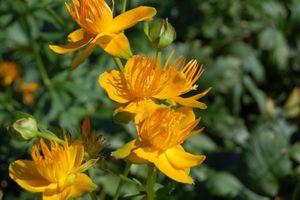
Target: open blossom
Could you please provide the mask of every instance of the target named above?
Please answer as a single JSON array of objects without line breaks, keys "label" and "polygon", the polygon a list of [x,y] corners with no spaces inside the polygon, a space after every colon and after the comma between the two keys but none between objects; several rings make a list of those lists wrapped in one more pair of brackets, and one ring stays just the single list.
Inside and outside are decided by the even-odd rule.
[{"label": "open blossom", "polygon": [[113,70],[105,73],[99,77],[99,83],[103,89],[107,92],[109,98],[119,103],[118,108],[119,110],[137,114],[135,118],[136,121],[140,121],[158,107],[158,101],[167,100],[173,105],[177,103],[184,106],[205,109],[207,105],[197,100],[207,94],[210,89],[208,89],[196,95],[189,97],[180,97],[184,94],[197,88],[196,82],[200,77],[203,72],[203,68],[199,66],[198,62],[196,60],[192,60],[185,64],[183,58],[180,58],[171,63],[169,62],[171,55],[168,58],[163,68],[159,67],[155,59],[150,58],[138,55],[136,55],[129,59],[126,64],[124,72]]},{"label": "open blossom", "polygon": [[189,176],[190,168],[199,165],[204,161],[205,157],[204,155],[194,155],[186,152],[182,146],[182,142],[200,132],[201,130],[192,131],[199,122],[199,120],[195,120],[195,116],[191,108],[183,107],[176,110],[172,110],[168,107],[166,107],[157,109],[154,113],[147,117],[144,121],[137,125],[138,133],[138,139],[132,141],[111,154],[118,159],[127,159],[134,163],[152,163],[163,173],[169,177],[179,182],[186,183],[193,183],[193,179]]},{"label": "open blossom", "polygon": [[104,0],[73,0],[73,7],[66,2],[66,6],[69,13],[81,28],[74,31],[68,37],[68,44],[59,46],[55,45],[50,45],[50,48],[57,53],[62,54],[66,54],[82,48],[87,47],[73,60],[72,67],[75,67],[82,63],[86,57],[90,55],[94,48],[98,45],[109,54],[118,57],[125,58],[129,58],[131,54],[130,46],[128,40],[123,31],[133,26],[141,21],[151,19],[156,14],[156,10],[154,8],[142,6],[136,8],[125,12],[115,17],[113,17],[112,11]]},{"label": "open blossom", "polygon": [[16,63],[7,61],[0,63],[0,79],[2,83],[4,86],[11,85],[20,75],[20,71],[17,66]]},{"label": "open blossom", "polygon": [[84,163],[83,164],[84,148],[80,141],[74,142],[70,146],[66,140],[63,146],[58,145],[55,141],[51,141],[51,148],[49,148],[41,138],[40,143],[35,145],[32,150],[32,155],[33,161],[25,160],[18,160],[12,163],[9,168],[9,173],[10,177],[26,190],[33,192],[43,193],[43,200],[66,200],[70,197],[78,197],[96,188],[96,186],[92,181],[83,171],[90,167],[96,160],[90,160]]}]

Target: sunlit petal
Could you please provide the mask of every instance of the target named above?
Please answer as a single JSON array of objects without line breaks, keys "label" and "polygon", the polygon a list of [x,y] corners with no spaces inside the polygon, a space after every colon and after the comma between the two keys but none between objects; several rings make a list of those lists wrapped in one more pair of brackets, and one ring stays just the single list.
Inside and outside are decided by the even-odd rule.
[{"label": "sunlit petal", "polygon": [[9,173],[10,177],[14,180],[22,187],[27,190],[31,192],[43,192],[51,183],[42,177],[37,170],[33,161],[19,160],[16,161],[10,164],[9,169]]},{"label": "sunlit petal", "polygon": [[178,103],[184,106],[190,107],[194,107],[202,109],[206,109],[207,108],[206,104],[203,103],[198,101],[191,97],[190,98],[176,97],[171,98]]},{"label": "sunlit petal", "polygon": [[181,169],[194,167],[200,164],[204,161],[206,157],[203,155],[194,155],[187,152],[181,147],[183,146],[178,145],[178,146],[168,149],[165,153],[166,156],[171,164],[176,168],[177,168]]},{"label": "sunlit petal", "polygon": [[139,22],[142,21],[151,19],[152,17],[156,15],[156,11],[155,8],[143,6],[139,6],[141,7],[138,7],[121,14],[113,19],[113,23],[110,25],[109,30],[111,32],[117,33],[124,30],[129,28],[133,26]]},{"label": "sunlit petal", "polygon": [[89,36],[85,37],[81,40],[74,42],[70,42],[65,45],[49,45],[49,48],[55,52],[59,54],[66,54],[77,50],[85,46],[92,40]]},{"label": "sunlit petal", "polygon": [[163,173],[169,177],[179,182],[191,184],[193,183],[193,180],[189,175],[185,169],[179,169],[174,167],[169,161],[166,155],[166,154],[163,153],[159,156],[158,156],[154,163],[157,168]]},{"label": "sunlit petal", "polygon": [[129,92],[127,88],[126,83],[124,83],[124,78],[120,72],[116,70],[111,70],[113,71],[106,72],[99,76],[99,83],[102,88],[106,91],[109,97],[110,98],[115,101],[121,103],[127,103],[129,100]]},{"label": "sunlit petal", "polygon": [[129,156],[129,155],[131,152],[136,146],[136,140],[133,140],[128,143],[124,145],[124,146],[113,152],[112,153],[111,155],[116,158],[118,159],[122,159],[128,156]]},{"label": "sunlit petal", "polygon": [[129,42],[127,38],[124,33],[118,33],[120,34],[113,35],[109,35],[99,38],[98,43],[104,51],[113,56],[122,58],[127,59],[132,56],[132,52],[131,51]]},{"label": "sunlit petal", "polygon": [[74,181],[71,187],[71,191],[70,196],[74,197],[78,197],[81,196],[86,193],[89,192],[93,191],[97,186],[86,174],[82,173],[77,173]]}]

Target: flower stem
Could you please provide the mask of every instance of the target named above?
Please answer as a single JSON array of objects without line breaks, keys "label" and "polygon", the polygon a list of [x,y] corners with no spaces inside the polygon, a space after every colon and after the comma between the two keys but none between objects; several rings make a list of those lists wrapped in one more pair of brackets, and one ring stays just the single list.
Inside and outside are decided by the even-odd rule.
[{"label": "flower stem", "polygon": [[34,55],[37,65],[39,71],[44,84],[52,93],[54,91],[50,80],[41,57],[39,47],[35,39],[33,38],[31,30],[28,19],[26,15],[22,16],[25,17],[20,21],[24,23],[24,29],[28,36],[30,41],[31,47],[33,51]]},{"label": "flower stem", "polygon": [[[123,181],[124,180],[120,179],[117,189],[114,196],[113,200],[118,200],[120,193],[123,183]],[[131,166],[131,163],[127,162],[126,165],[125,169],[123,173],[123,176],[127,177]]]},{"label": "flower stem", "polygon": [[126,10],[127,0],[121,0],[123,1],[122,6],[122,12],[123,14]]},{"label": "flower stem", "polygon": [[154,200],[155,195],[154,186],[156,178],[156,172],[155,168],[153,164],[148,164],[148,173],[146,189],[147,196],[147,200]]},{"label": "flower stem", "polygon": [[49,5],[49,4],[48,0],[42,0],[44,6],[49,13],[59,25],[61,27],[59,28],[64,28],[65,26],[65,24],[62,18],[58,15],[56,13]]},{"label": "flower stem", "polygon": [[43,63],[41,57],[39,53],[39,50],[37,45],[36,42],[33,42],[32,45],[33,50],[37,65],[38,68],[42,79],[46,87],[48,87],[48,89],[52,91],[53,90],[51,82],[48,76],[47,72]]},{"label": "flower stem", "polygon": [[116,64],[122,73],[124,71],[124,67],[120,59],[121,58],[113,57],[114,60]]},{"label": "flower stem", "polygon": [[57,143],[62,145],[63,143],[64,145],[64,141],[58,138],[56,135],[44,132],[38,132],[37,135],[38,136],[40,137],[51,141],[52,140],[56,141]]},{"label": "flower stem", "polygon": [[162,57],[162,53],[161,49],[157,49],[156,56],[157,67],[160,68],[162,67],[161,62]]},{"label": "flower stem", "polygon": [[89,195],[91,200],[97,200],[97,197],[95,193],[94,192],[90,192]]}]

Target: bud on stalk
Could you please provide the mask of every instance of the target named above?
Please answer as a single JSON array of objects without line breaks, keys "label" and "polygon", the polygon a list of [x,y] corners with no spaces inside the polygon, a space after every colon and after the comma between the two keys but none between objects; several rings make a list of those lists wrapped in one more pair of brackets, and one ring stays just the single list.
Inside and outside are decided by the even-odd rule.
[{"label": "bud on stalk", "polygon": [[146,22],[144,27],[144,31],[149,40],[156,48],[160,50],[170,45],[176,38],[176,32],[172,25],[168,22],[168,19],[158,19],[150,22]]}]

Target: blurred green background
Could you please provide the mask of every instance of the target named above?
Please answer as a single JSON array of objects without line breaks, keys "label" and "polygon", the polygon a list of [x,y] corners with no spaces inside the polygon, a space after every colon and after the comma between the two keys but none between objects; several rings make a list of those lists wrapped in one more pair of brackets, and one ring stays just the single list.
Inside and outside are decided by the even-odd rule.
[{"label": "blurred green background", "polygon": [[[132,8],[141,5],[152,5],[159,11],[157,17],[168,18],[177,31],[177,41],[164,51],[165,55],[173,49],[177,55],[183,55],[189,59],[194,57],[205,66],[205,72],[199,82],[199,91],[212,86],[213,90],[203,100],[209,105],[207,110],[197,110],[197,115],[202,118],[202,125],[206,127],[204,133],[196,136],[185,143],[185,147],[191,152],[208,155],[205,163],[192,170],[191,174],[197,180],[195,185],[184,185],[173,182],[161,175],[157,199],[165,200],[202,199],[206,200],[217,199],[264,200],[270,199],[283,200],[300,200],[300,137],[299,133],[300,123],[300,0],[223,0],[167,0],[161,1],[147,0],[130,0],[128,7]],[[58,126],[72,133],[76,137],[82,120],[86,115],[91,117],[94,129],[104,134],[109,145],[102,155],[107,159],[107,166],[116,171],[122,171],[125,162],[115,160],[109,157],[110,151],[121,146],[135,136],[134,124],[116,124],[112,117],[114,104],[97,84],[98,76],[106,70],[115,68],[113,61],[99,47],[84,64],[74,71],[68,69],[74,54],[66,55],[58,55],[49,50],[48,45],[65,43],[68,34],[78,27],[68,14],[62,0],[0,0],[0,58],[1,62],[7,60],[16,62],[22,71],[22,79],[26,82],[35,82],[40,84],[34,103],[30,106],[23,104],[21,95],[14,90],[14,86],[0,86],[0,199],[35,199],[34,195],[27,193],[9,178],[7,170],[9,163],[17,159],[31,158],[29,152],[32,143],[21,143],[10,137],[5,127],[14,121],[14,112],[18,110],[32,114],[45,126]],[[104,171],[102,166],[96,166],[90,171],[94,181],[99,184],[97,193],[101,199],[110,199],[116,188],[119,178]],[[148,55],[154,55],[154,49],[147,41],[143,31],[143,24],[125,32],[130,40],[133,52]],[[131,176],[143,181],[147,173],[144,166],[134,166],[131,171]],[[123,190],[125,195],[133,195],[139,193],[139,188],[127,181]],[[41,76],[40,69],[45,66],[50,82]],[[127,199],[141,199],[128,196]],[[114,0],[117,5],[122,0]]]}]

